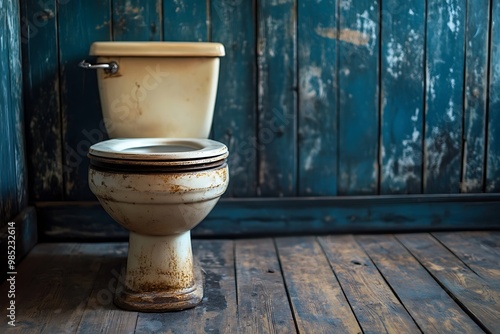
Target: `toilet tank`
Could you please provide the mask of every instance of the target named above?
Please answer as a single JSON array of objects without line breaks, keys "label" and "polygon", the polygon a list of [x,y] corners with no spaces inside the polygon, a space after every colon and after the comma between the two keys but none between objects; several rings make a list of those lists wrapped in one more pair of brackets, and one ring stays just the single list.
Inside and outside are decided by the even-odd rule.
[{"label": "toilet tank", "polygon": [[215,43],[141,42],[96,42],[91,45],[90,55],[97,56],[99,63],[117,62],[119,70],[115,73],[109,73],[102,69],[98,70],[98,84],[104,121],[110,138],[157,137],[182,138],[208,138],[212,122],[219,74],[219,57],[225,56],[223,44]]}]

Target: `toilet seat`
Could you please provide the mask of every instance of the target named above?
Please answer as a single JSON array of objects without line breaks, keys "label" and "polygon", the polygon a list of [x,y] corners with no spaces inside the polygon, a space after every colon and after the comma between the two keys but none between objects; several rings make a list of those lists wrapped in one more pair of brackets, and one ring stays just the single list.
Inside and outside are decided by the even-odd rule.
[{"label": "toilet seat", "polygon": [[136,172],[147,172],[152,171],[175,172],[204,169],[216,167],[224,164],[228,155],[228,149],[224,144],[210,139],[182,138],[129,138],[125,139],[112,139],[97,143],[90,147],[88,156],[93,167],[123,171],[124,170],[132,170]]}]

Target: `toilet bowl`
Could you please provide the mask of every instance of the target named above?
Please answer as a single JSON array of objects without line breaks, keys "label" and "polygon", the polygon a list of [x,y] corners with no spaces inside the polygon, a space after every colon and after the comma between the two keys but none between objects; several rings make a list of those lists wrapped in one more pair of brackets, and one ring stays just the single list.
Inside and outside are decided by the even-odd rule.
[{"label": "toilet bowl", "polygon": [[91,47],[90,55],[98,56],[97,64],[81,63],[82,68],[98,68],[98,82],[104,120],[111,139],[93,145],[89,151],[89,187],[109,215],[129,231],[129,248],[125,278],[115,292],[115,305],[125,309],[148,312],[180,310],[193,307],[201,302],[203,295],[203,281],[201,269],[195,262],[192,255],[190,231],[208,215],[227,188],[229,177],[227,162],[228,150],[224,144],[207,139],[211,125],[218,79],[219,57],[224,55],[223,45],[216,43],[120,42],[96,42]]}]

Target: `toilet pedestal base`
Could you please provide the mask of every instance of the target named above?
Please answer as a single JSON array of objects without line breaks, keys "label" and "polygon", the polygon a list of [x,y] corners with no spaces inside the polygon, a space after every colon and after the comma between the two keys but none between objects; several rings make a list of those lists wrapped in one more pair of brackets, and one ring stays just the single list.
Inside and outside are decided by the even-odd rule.
[{"label": "toilet pedestal base", "polygon": [[190,231],[181,234],[166,236],[155,236],[141,235],[130,231],[129,246],[129,252],[127,260],[127,267],[125,280],[116,289],[114,302],[119,308],[143,312],[153,312],[178,311],[194,307],[200,303],[203,297],[203,276],[200,266],[193,263],[191,244]]},{"label": "toilet pedestal base", "polygon": [[142,312],[159,312],[178,311],[195,307],[200,303],[203,297],[203,274],[200,266],[194,265],[195,281],[193,288],[179,291],[173,291],[135,292],[129,290],[121,284],[117,288],[114,301],[115,305],[123,309]]}]

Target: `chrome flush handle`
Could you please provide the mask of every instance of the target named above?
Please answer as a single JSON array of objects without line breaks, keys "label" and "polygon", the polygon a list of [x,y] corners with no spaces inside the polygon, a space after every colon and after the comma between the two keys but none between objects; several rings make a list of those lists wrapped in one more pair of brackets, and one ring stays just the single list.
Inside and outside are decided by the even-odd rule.
[{"label": "chrome flush handle", "polygon": [[92,64],[86,61],[87,60],[83,60],[79,63],[79,67],[86,69],[103,69],[107,73],[114,74],[118,71],[119,67],[117,63],[113,61],[108,63],[100,63]]}]

